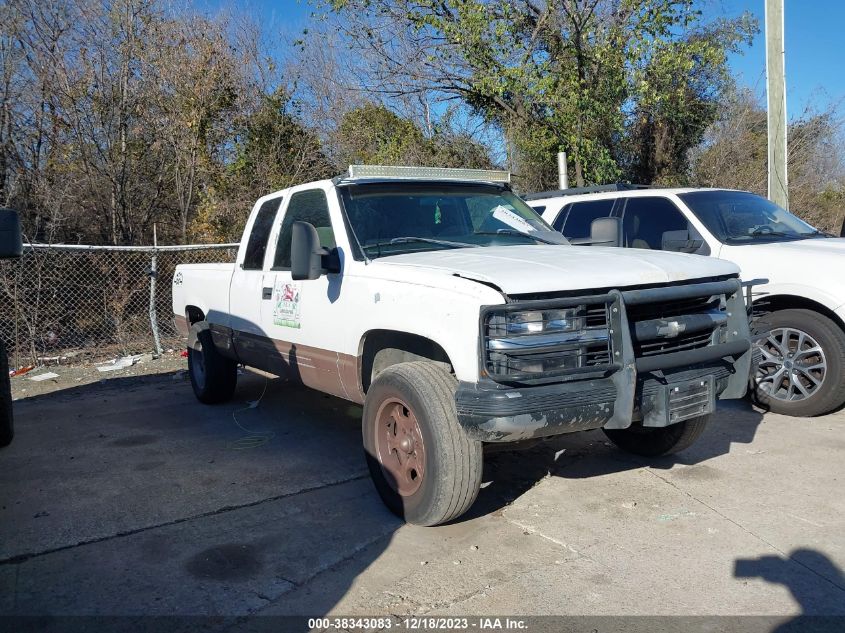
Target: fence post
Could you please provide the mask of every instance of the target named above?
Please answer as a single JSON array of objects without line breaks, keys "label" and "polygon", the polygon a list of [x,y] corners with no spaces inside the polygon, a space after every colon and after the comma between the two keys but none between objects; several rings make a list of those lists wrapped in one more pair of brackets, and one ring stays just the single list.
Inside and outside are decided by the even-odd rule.
[{"label": "fence post", "polygon": [[158,327],[155,302],[156,296],[157,260],[157,237],[156,226],[154,223],[153,232],[153,238],[154,246],[151,257],[151,262],[149,274],[150,278],[150,292],[149,315],[156,355],[161,355],[163,351],[160,340],[160,336]]}]

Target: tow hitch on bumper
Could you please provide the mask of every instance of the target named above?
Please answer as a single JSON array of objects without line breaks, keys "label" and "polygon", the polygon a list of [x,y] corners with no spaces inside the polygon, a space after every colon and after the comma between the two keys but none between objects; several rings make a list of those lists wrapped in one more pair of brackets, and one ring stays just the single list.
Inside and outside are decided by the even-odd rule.
[{"label": "tow hitch on bumper", "polygon": [[[552,384],[511,376],[502,377],[489,373],[477,383],[461,383],[455,396],[459,420],[470,437],[487,442],[508,442],[597,428],[625,429],[638,419],[646,426],[661,427],[713,412],[716,399],[741,398],[746,392],[751,361],[751,351],[748,318],[738,279],[725,281],[626,291],[611,291],[605,295],[513,303],[505,307],[509,310],[559,310],[586,304],[607,306],[607,328],[611,335],[607,363],[560,374]],[[704,298],[721,297],[720,309],[665,317],[658,308]],[[685,332],[688,339],[678,339],[679,332]],[[482,361],[486,361],[485,349],[481,349]],[[693,345],[704,338],[705,346]],[[486,317],[482,312],[482,329]]]}]

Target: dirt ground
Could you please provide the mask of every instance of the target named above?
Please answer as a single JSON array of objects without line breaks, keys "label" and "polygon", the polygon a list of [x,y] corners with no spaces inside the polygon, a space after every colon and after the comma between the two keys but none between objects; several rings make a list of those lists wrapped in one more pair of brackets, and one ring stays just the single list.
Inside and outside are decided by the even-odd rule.
[{"label": "dirt ground", "polygon": [[[369,480],[361,448],[359,406],[247,372],[242,376],[233,402],[207,407],[194,400],[181,357],[140,363],[104,379],[89,368],[60,372],[56,383],[36,385],[15,378],[16,440],[0,452],[0,614],[23,616],[217,616],[225,620],[165,620],[167,630],[225,627],[252,617],[368,615],[390,617],[395,624],[410,616],[558,615],[585,618],[626,616],[615,630],[633,630],[638,622],[648,631],[808,630],[806,617],[831,616],[822,630],[841,630],[845,620],[845,494],[845,412],[814,419],[794,419],[753,410],[745,401],[722,405],[702,439],[677,457],[646,461],[618,452],[599,431],[571,435],[527,451],[491,453],[485,457],[484,487],[471,511],[453,524],[435,528],[405,526],[383,507]],[[553,619],[548,630],[610,631],[607,620],[576,619],[568,629]],[[286,630],[285,620],[267,619],[270,631]],[[657,616],[674,620],[630,620],[629,616]],[[681,616],[700,616],[703,620],[676,620]]]},{"label": "dirt ground", "polygon": [[[139,354],[140,359],[128,368],[103,373],[96,368],[100,366],[107,366],[108,360],[70,364],[49,364],[38,367],[22,375],[11,377],[13,399],[34,397],[69,388],[97,383],[105,384],[108,379],[144,376],[176,372],[180,370],[187,371],[187,359],[181,357],[181,350],[168,350],[155,359],[151,353]],[[35,381],[31,378],[52,372],[59,376],[41,381]]]}]

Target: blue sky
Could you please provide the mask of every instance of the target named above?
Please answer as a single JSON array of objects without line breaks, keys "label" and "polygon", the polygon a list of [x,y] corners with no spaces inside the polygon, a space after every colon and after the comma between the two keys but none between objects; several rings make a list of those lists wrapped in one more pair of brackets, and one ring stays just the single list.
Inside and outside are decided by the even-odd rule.
[{"label": "blue sky", "polygon": [[[831,104],[845,104],[845,35],[842,30],[845,19],[845,3],[841,0],[785,0],[785,31],[787,107],[790,118],[800,115],[806,107],[824,108]],[[731,57],[731,66],[739,82],[752,88],[761,96],[765,95],[765,41],[762,31],[744,55]],[[748,10],[758,17],[762,30],[764,23],[764,0],[711,0],[706,10],[715,14],[734,16]]]},{"label": "blue sky", "polygon": [[[845,0],[785,0],[787,108],[790,118],[798,116],[807,108],[824,109],[831,104],[845,105],[845,12]],[[312,7],[302,0],[196,0],[197,7],[212,11],[221,6],[229,6],[253,12],[263,25],[268,34],[275,34],[281,31],[291,35],[307,26]],[[749,87],[762,99],[765,94],[765,44],[762,31],[744,54],[731,57],[730,64],[739,83]],[[758,17],[762,29],[764,22],[764,0],[702,0],[702,7],[708,17],[733,16],[749,11]]]}]

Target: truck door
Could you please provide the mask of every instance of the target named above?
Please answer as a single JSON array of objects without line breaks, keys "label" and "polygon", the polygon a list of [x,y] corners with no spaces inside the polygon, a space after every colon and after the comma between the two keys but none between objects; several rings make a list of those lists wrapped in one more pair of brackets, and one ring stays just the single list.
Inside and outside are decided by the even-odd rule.
[{"label": "truck door", "polygon": [[270,297],[265,296],[261,308],[261,321],[264,332],[270,337],[274,351],[268,362],[272,373],[286,375],[311,387],[348,399],[354,399],[351,385],[344,385],[341,375],[351,375],[350,359],[339,353],[345,321],[338,301],[342,274],[324,275],[315,280],[295,281],[290,277],[292,224],[296,221],[307,221],[316,228],[322,246],[329,249],[335,248],[335,233],[331,222],[326,192],[321,187],[297,191],[291,195],[274,234],[276,241],[272,259],[264,278],[265,289],[270,286]]},{"label": "truck door", "polygon": [[260,320],[260,314],[264,289],[263,278],[264,272],[271,232],[282,200],[281,195],[263,201],[255,213],[242,241],[243,246],[236,263],[229,291],[230,298],[229,309],[231,317],[229,324],[233,332],[233,341],[239,357],[243,362],[252,365],[256,358],[261,358],[261,352],[257,345],[263,332]]}]

